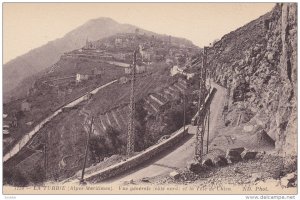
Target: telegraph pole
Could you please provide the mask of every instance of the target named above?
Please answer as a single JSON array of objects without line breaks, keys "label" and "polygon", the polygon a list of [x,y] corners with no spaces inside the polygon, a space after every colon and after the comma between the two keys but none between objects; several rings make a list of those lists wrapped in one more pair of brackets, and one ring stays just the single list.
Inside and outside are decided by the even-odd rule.
[{"label": "telegraph pole", "polygon": [[45,132],[45,136],[44,149],[44,162],[45,176],[45,180],[47,180],[47,171],[48,161],[47,157],[48,149],[47,150],[48,146],[48,132]]},{"label": "telegraph pole", "polygon": [[206,148],[207,152],[206,150],[207,154],[209,150],[209,134],[210,120],[210,105],[208,109],[207,122],[207,142],[206,146],[207,144],[207,150]]},{"label": "telegraph pole", "polygon": [[88,149],[90,137],[92,131],[94,119],[94,117],[92,117],[89,129],[87,138],[86,142],[85,155],[83,166],[81,180],[80,179],[80,184],[85,184],[84,180],[84,176],[85,170],[87,159],[88,153]]},{"label": "telegraph pole", "polygon": [[199,91],[198,110],[197,126],[196,135],[196,139],[195,158],[200,162],[202,162],[203,154],[203,141],[205,126],[204,122],[205,116],[202,116],[206,113],[201,113],[202,108],[204,101],[204,96],[202,93],[205,87],[206,73],[206,48],[205,46],[203,50],[202,65],[200,71]]},{"label": "telegraph pole", "polygon": [[[206,143],[207,147],[207,154],[209,150],[209,138],[210,124],[210,105],[209,103],[208,111],[207,115],[208,113],[207,121],[208,119],[207,124],[207,145]],[[211,72],[207,73],[209,74],[209,93],[211,90]]]},{"label": "telegraph pole", "polygon": [[134,95],[135,91],[135,83],[136,65],[136,61],[137,51],[135,50],[133,54],[133,63],[131,81],[131,88],[130,103],[129,107],[130,111],[129,116],[128,133],[127,138],[127,156],[131,156],[134,152],[135,131],[134,121],[135,109],[135,99]]},{"label": "telegraph pole", "polygon": [[186,97],[185,92],[184,90],[183,97],[183,124],[184,130],[185,132],[186,118]]}]

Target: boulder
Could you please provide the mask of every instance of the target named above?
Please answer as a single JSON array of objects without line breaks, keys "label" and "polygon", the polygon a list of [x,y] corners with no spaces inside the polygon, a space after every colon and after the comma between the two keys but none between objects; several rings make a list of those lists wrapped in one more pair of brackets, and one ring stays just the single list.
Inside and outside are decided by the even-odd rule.
[{"label": "boulder", "polygon": [[295,187],[297,185],[296,180],[297,182],[297,177],[296,173],[290,173],[288,174],[280,180],[282,188],[283,187]]},{"label": "boulder", "polygon": [[242,160],[241,153],[246,149],[243,147],[239,148],[228,149],[226,153],[226,159],[227,159],[234,163],[234,162],[238,162]]},{"label": "boulder", "polygon": [[194,160],[190,162],[189,162],[188,166],[188,170],[190,170],[192,172],[197,173],[195,174],[202,172],[206,170],[206,167],[202,165],[199,161],[195,160]]},{"label": "boulder", "polygon": [[258,152],[253,151],[250,151],[245,149],[241,154],[242,159],[246,160],[250,159],[254,159],[256,157],[257,153]]},{"label": "boulder", "polygon": [[263,176],[263,174],[258,172],[259,173],[253,173],[251,176],[251,182],[256,182],[260,180],[262,180]]},{"label": "boulder", "polygon": [[188,166],[188,170],[190,170],[192,172],[197,173],[201,172],[203,167],[202,167],[201,163],[197,162],[199,161],[192,160],[194,161],[189,162]]},{"label": "boulder", "polygon": [[148,177],[145,177],[140,180],[143,182],[150,182]]},{"label": "boulder", "polygon": [[170,172],[170,174],[169,174],[171,178],[175,179],[175,180],[179,179],[180,175],[177,171],[172,171],[174,172]]},{"label": "boulder", "polygon": [[202,165],[204,165],[208,167],[213,167],[214,165],[214,164],[210,158],[207,158],[202,161]]},{"label": "boulder", "polygon": [[218,156],[214,158],[213,159],[212,161],[215,166],[219,166],[220,167],[228,165],[228,163],[227,159],[223,156]]}]

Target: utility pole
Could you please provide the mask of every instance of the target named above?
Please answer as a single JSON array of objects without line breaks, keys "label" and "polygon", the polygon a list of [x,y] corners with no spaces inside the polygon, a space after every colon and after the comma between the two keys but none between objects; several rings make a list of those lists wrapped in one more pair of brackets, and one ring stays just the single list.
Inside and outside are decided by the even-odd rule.
[{"label": "utility pole", "polygon": [[134,152],[135,131],[134,121],[135,111],[135,99],[134,95],[135,91],[135,81],[136,65],[136,61],[137,51],[135,50],[133,54],[133,63],[131,81],[131,89],[130,100],[129,111],[130,109],[129,118],[128,130],[127,141],[127,156],[131,156]]},{"label": "utility pole", "polygon": [[[210,103],[209,105],[208,111],[207,116],[208,114],[207,118],[208,122],[207,120],[207,145],[206,143],[207,147],[207,154],[209,150],[209,139],[210,123]],[[209,80],[209,92],[211,92],[211,74],[210,70],[208,74]],[[208,68],[207,69],[208,71]]]},{"label": "utility pole", "polygon": [[207,116],[207,145],[206,143],[207,147],[206,151],[207,150],[206,152],[208,153],[209,149],[209,133],[210,119],[210,107],[209,105]]},{"label": "utility pole", "polygon": [[85,155],[83,166],[81,180],[80,179],[80,184],[85,184],[84,180],[84,176],[86,164],[88,153],[88,149],[90,137],[92,130],[94,121],[94,117],[92,117],[89,129],[87,138],[86,142]]},{"label": "utility pole", "polygon": [[206,48],[205,46],[203,50],[202,65],[200,71],[199,90],[198,110],[197,126],[196,135],[196,141],[195,154],[195,158],[200,162],[202,162],[203,154],[203,141],[205,126],[204,122],[205,116],[202,115],[206,113],[201,113],[202,108],[204,101],[204,95],[201,93],[204,91],[206,78]]},{"label": "utility pole", "polygon": [[186,95],[184,90],[183,97],[183,124],[184,130],[185,132],[186,118]]},{"label": "utility pole", "polygon": [[45,180],[47,180],[47,172],[48,160],[47,155],[48,151],[47,147],[48,149],[48,132],[45,132],[45,136],[44,149],[44,162],[45,176]]}]

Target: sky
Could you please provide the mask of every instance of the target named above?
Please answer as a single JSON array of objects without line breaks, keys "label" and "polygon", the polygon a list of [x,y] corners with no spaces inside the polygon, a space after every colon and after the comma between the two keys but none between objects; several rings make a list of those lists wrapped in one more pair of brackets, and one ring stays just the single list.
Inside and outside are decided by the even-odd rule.
[{"label": "sky", "polygon": [[60,38],[70,31],[91,19],[102,17],[109,17],[120,23],[125,23],[134,25],[144,29],[158,33],[181,37],[188,39],[198,46],[202,47],[230,32],[268,12],[274,7],[275,3],[3,3],[3,64],[29,51],[55,39]]}]

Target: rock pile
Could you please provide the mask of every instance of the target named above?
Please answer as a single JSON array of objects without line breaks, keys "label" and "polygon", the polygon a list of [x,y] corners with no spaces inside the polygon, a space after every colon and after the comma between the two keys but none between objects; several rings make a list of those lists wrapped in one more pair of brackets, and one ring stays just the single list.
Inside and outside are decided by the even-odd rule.
[{"label": "rock pile", "polygon": [[195,160],[191,161],[188,165],[188,170],[197,174],[205,172],[210,170],[211,168],[216,167],[223,167],[228,165],[229,164],[240,162],[240,161],[245,160],[255,159],[258,152],[253,151],[243,148],[245,147],[241,147],[239,148],[235,148],[229,149],[227,150],[225,156],[223,151],[217,149],[213,150],[204,156],[201,163],[199,161]]}]

